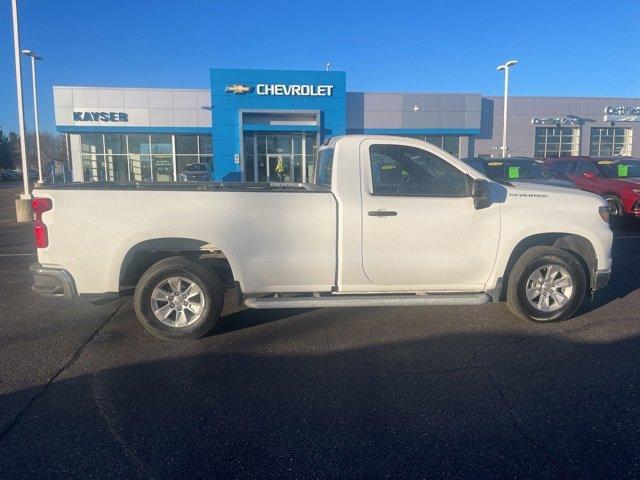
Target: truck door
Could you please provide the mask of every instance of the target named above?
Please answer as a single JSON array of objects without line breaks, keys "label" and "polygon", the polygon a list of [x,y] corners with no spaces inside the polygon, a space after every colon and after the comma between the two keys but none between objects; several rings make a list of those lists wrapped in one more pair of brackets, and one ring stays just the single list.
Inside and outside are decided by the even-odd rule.
[{"label": "truck door", "polygon": [[470,194],[470,178],[463,172],[426,146],[403,144],[397,140],[365,140],[360,147],[362,216],[362,256],[363,270],[371,283],[389,290],[421,288],[428,290],[459,290],[481,289],[488,279],[494,266],[499,238],[500,206],[496,204],[484,209],[476,210]]}]

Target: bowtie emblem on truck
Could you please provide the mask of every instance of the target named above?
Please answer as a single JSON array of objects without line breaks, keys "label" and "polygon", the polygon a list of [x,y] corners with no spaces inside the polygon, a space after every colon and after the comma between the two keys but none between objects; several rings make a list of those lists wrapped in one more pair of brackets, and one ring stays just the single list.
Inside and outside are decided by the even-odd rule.
[{"label": "bowtie emblem on truck", "polygon": [[250,92],[251,89],[252,88],[241,84],[234,84],[226,87],[225,90],[226,93],[243,94]]}]

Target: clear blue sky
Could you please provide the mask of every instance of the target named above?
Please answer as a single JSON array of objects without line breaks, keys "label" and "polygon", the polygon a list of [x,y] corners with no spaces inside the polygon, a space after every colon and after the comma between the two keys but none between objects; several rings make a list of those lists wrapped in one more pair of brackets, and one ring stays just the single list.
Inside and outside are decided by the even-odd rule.
[{"label": "clear blue sky", "polygon": [[[494,68],[507,59],[516,58],[521,62],[512,72],[512,94],[520,95],[601,96],[640,97],[640,4],[639,0],[598,1],[592,0],[551,2],[471,0],[423,1],[390,0],[383,2],[368,1],[190,0],[19,0],[22,48],[32,48],[46,58],[39,65],[39,94],[42,130],[54,131],[51,85],[79,85],[207,88],[209,67],[321,69],[328,60],[335,70],[346,70],[348,91],[480,92],[486,95],[501,94],[502,77]],[[5,131],[17,129],[17,119],[10,0],[0,0],[0,125]],[[25,57],[23,68],[28,129],[33,128],[29,65]]]}]

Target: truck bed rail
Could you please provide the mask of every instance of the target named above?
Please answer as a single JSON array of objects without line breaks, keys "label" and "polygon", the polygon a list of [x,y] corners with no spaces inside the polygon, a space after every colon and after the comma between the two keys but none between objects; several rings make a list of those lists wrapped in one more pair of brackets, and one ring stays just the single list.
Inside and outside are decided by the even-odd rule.
[{"label": "truck bed rail", "polygon": [[33,186],[35,190],[135,190],[162,191],[220,191],[243,192],[331,192],[324,187],[312,184],[300,183],[256,182],[186,182],[182,183],[170,182],[103,182],[75,182],[60,184],[47,184],[37,183]]}]

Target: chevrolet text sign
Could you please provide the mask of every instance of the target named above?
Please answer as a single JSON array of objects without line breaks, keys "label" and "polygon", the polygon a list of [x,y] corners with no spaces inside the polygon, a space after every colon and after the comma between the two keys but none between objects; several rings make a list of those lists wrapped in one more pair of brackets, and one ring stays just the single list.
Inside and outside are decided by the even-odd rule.
[{"label": "chevrolet text sign", "polygon": [[607,106],[604,111],[605,115],[604,120],[607,121],[629,121],[631,122],[640,121],[640,106]]},{"label": "chevrolet text sign", "polygon": [[294,96],[332,96],[334,85],[303,85],[267,84],[256,84],[256,94],[259,95]]}]

